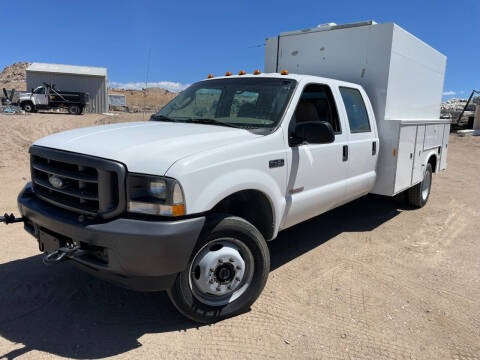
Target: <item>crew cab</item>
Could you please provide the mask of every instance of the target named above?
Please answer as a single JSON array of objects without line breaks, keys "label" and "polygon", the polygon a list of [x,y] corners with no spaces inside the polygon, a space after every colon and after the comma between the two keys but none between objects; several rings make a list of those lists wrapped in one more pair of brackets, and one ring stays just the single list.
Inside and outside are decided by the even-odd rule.
[{"label": "crew cab", "polygon": [[[422,65],[426,56],[433,57],[441,67],[443,56],[410,35],[406,39],[422,49],[420,62],[408,65],[416,70],[417,88],[427,87],[430,92],[415,100],[407,93],[398,98],[405,79],[395,79],[398,69],[394,62],[384,65],[384,73],[366,68],[359,82],[353,82],[303,73],[292,74],[277,67],[312,73],[312,57],[300,58],[301,54],[311,48],[338,46],[329,64],[326,60],[321,68],[334,68],[338,78],[346,78],[358,68],[354,58],[339,60],[334,57],[340,45],[346,51],[363,36],[376,41],[373,35],[378,31],[389,50],[399,28],[393,24],[370,23],[351,26],[299,32],[267,40],[266,68],[274,71],[211,76],[190,86],[146,122],[115,124],[72,130],[48,136],[35,142],[30,149],[32,180],[19,195],[18,202],[26,230],[36,237],[48,263],[66,259],[91,274],[129,288],[145,291],[166,290],[173,303],[182,314],[198,322],[212,322],[246,311],[260,294],[266,283],[270,266],[267,241],[274,240],[280,231],[370,193],[400,197],[415,207],[423,207],[429,198],[432,174],[446,168],[446,160],[449,124],[433,117],[440,108],[441,87],[436,86],[438,73]],[[401,118],[387,118],[396,111],[404,112]],[[424,78],[418,82],[419,70]]]}]

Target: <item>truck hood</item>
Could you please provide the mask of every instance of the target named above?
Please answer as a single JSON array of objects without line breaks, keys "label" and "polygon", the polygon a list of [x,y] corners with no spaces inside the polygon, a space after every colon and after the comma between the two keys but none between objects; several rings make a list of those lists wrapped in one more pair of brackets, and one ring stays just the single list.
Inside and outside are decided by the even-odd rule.
[{"label": "truck hood", "polygon": [[34,145],[57,149],[109,159],[121,162],[127,166],[128,171],[158,175],[164,175],[174,162],[187,156],[236,142],[248,140],[261,136],[252,133],[248,130],[201,124],[192,124],[148,121],[107,125],[71,130],[51,135],[35,141]]}]

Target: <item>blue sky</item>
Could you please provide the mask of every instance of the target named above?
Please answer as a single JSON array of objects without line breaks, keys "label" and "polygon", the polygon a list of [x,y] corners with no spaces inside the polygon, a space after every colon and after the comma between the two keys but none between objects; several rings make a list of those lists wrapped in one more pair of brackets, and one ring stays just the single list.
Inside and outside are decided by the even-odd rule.
[{"label": "blue sky", "polygon": [[139,85],[144,82],[149,48],[151,52],[149,82],[174,89],[203,78],[209,73],[222,74],[226,71],[263,69],[264,49],[261,45],[266,37],[275,36],[280,32],[311,27],[327,22],[346,23],[372,19],[378,22],[395,22],[448,56],[447,71],[444,90],[446,97],[466,97],[473,88],[480,88],[479,66],[480,60],[480,0],[431,0],[319,1],[227,1],[88,1],[39,1],[22,0],[3,10],[1,19],[3,34],[0,55],[0,67],[6,66],[17,61],[44,62],[108,67],[110,83]]}]

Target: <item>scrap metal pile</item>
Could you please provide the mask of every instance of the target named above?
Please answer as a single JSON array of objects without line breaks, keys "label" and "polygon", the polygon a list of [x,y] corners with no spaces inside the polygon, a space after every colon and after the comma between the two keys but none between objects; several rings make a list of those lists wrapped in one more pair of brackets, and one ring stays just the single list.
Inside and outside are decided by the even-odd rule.
[{"label": "scrap metal pile", "polygon": [[15,89],[11,89],[10,93],[10,95],[4,87],[3,90],[4,97],[1,98],[0,107],[0,114],[24,114],[25,112],[17,105],[13,102],[13,98],[15,94]]}]

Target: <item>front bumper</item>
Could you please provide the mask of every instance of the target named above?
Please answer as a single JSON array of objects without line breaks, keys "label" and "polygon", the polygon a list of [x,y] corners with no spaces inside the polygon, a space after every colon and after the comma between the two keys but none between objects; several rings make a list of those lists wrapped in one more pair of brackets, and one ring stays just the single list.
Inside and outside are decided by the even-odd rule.
[{"label": "front bumper", "polygon": [[[87,220],[83,220],[76,214],[60,209],[37,198],[31,189],[28,184],[18,197],[18,204],[21,214],[25,219],[25,229],[38,239],[41,230],[66,241],[72,241],[80,245],[80,249],[70,259],[74,264],[95,276],[134,290],[149,291],[163,290],[171,287],[178,273],[185,270],[205,221],[205,217],[200,217],[174,221],[150,221],[122,218],[102,223],[92,223]],[[100,260],[97,255],[99,250],[106,256]]]}]

